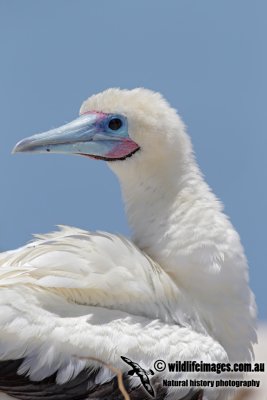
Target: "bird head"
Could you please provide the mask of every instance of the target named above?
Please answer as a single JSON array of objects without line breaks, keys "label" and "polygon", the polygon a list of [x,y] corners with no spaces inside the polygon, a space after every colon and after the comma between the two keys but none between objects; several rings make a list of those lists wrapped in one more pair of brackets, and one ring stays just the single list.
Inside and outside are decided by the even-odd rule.
[{"label": "bird head", "polygon": [[80,117],[58,128],[23,139],[13,148],[13,153],[21,152],[42,153],[59,153],[80,155],[109,162],[111,167],[117,172],[124,168],[126,164],[134,167],[138,164],[145,168],[147,163],[159,165],[173,157],[178,158],[185,155],[185,148],[190,150],[189,139],[185,133],[183,124],[175,110],[171,108],[164,98],[158,93],[142,88],[130,90],[124,90],[113,88],[92,96],[83,103],[80,110]]}]

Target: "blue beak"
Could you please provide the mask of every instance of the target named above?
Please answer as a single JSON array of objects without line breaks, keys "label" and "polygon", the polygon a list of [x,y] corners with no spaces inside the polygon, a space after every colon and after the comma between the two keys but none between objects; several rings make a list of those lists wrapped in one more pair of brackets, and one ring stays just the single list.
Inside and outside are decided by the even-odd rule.
[{"label": "blue beak", "polygon": [[[139,147],[135,142],[130,139],[128,134],[127,119],[122,116],[93,112],[92,113],[84,114],[71,122],[58,128],[26,138],[17,143],[12,152],[16,153],[20,152],[45,153],[49,152],[54,153],[72,154],[88,156],[95,158],[103,159],[109,161],[120,159],[124,159],[137,151]],[[119,129],[113,130],[109,128],[110,121],[119,118],[121,123]]]}]

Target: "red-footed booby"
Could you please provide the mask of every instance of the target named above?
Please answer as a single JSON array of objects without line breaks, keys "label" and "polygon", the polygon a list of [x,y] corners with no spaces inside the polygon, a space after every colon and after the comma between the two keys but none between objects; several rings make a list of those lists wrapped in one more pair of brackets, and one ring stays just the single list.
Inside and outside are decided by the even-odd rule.
[{"label": "red-footed booby", "polygon": [[127,214],[133,233],[133,240],[106,233],[93,233],[70,227],[61,227],[58,232],[40,236],[25,247],[0,254],[0,392],[17,399],[78,399],[123,399],[115,374],[106,364],[112,365],[122,371],[126,387],[131,399],[159,399],[210,400],[231,398],[231,390],[212,387],[176,386],[164,385],[163,380],[185,381],[189,379],[204,380],[217,379],[219,375],[202,372],[182,372],[171,373],[155,362],[195,361],[222,363],[252,360],[252,343],[256,340],[254,325],[256,309],[253,295],[249,287],[247,262],[238,235],[222,211],[222,206],[204,180],[195,160],[190,140],[181,119],[160,94],[144,89],[125,90],[109,89],[91,97],[83,103],[78,119],[59,128],[24,139],[15,146],[14,152],[77,154],[106,161],[120,181]]}]

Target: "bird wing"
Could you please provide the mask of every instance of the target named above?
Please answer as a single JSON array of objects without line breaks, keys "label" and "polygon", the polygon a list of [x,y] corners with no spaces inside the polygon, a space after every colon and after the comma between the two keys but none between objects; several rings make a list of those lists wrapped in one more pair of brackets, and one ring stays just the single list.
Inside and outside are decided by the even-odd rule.
[{"label": "bird wing", "polygon": [[165,320],[172,319],[175,313],[177,289],[170,278],[157,263],[153,262],[148,256],[137,248],[132,242],[122,237],[105,233],[92,233],[71,227],[61,227],[60,231],[46,235],[39,235],[35,241],[19,249],[0,254],[0,285],[5,286],[22,284],[45,288],[52,288],[61,295],[77,303],[98,305],[117,308],[149,317],[154,314],[155,318],[161,318]]},{"label": "bird wing", "polygon": [[[15,360],[17,361],[0,362],[0,391],[3,390],[12,398],[39,400],[78,400],[85,399],[104,400],[124,400],[124,397],[119,388],[116,377],[104,384],[97,383],[97,379],[100,369],[85,369],[79,373],[77,377],[61,385],[57,384],[55,374],[47,378],[40,381],[32,381],[26,376],[18,375],[17,371],[23,360]],[[146,395],[141,385],[133,386],[129,381],[126,373],[123,377],[124,386],[128,393],[132,395],[134,399],[151,400],[151,397]],[[157,391],[157,399],[161,400],[165,399],[167,391],[161,388]],[[0,394],[0,400],[2,395]]]},{"label": "bird wing", "polygon": [[[121,354],[127,354],[130,359],[134,359],[146,369],[153,365],[156,358],[169,360],[198,359],[202,354],[204,361],[210,362],[213,360],[226,362],[227,358],[221,346],[208,337],[185,328],[136,316],[119,311],[100,307],[86,306],[71,303],[54,293],[19,285],[15,287],[4,287],[0,289],[0,360],[5,363],[0,365],[0,390],[21,399],[48,399],[55,400],[72,398],[76,399],[74,395],[97,399],[97,393],[103,391],[107,400],[120,398],[111,396],[116,387],[116,374],[101,362],[107,363],[121,370],[132,391],[139,390],[139,380],[132,380],[127,375],[128,366],[120,358]],[[157,394],[162,390],[159,386]],[[156,378],[161,379],[161,375]]]},{"label": "bird wing", "polygon": [[[0,254],[0,362],[0,392],[9,393],[19,399],[54,399],[67,399],[67,393],[72,393],[69,398],[75,399],[74,394],[84,398],[91,396],[84,389],[87,384],[92,392],[114,389],[116,372],[104,364],[107,363],[127,373],[128,366],[120,358],[123,354],[146,369],[151,368],[157,358],[165,360],[199,359],[203,354],[202,360],[224,362],[227,357],[222,347],[211,338],[180,326],[171,319],[173,303],[175,292],[170,280],[164,272],[130,242],[120,237],[98,233],[94,235],[80,230],[64,228],[60,232],[39,238],[32,243],[15,251]],[[107,395],[102,395],[107,399],[120,398]],[[137,387],[131,382],[131,388]],[[127,376],[126,381],[133,379]]]}]

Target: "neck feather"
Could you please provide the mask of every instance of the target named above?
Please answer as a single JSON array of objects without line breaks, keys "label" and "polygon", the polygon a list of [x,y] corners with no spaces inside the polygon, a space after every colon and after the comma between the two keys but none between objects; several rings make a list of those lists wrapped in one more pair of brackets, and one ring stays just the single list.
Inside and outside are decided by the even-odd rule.
[{"label": "neck feather", "polygon": [[[135,169],[134,173],[129,172],[126,179],[121,179],[122,192],[125,202],[128,219],[133,232],[133,238],[136,244],[158,263],[173,279],[181,296],[187,300],[187,306],[184,312],[184,321],[205,331],[221,343],[227,350],[231,359],[240,361],[250,359],[251,344],[255,339],[253,324],[255,310],[254,299],[248,285],[247,270],[247,264],[238,235],[227,218],[222,212],[222,207],[220,203],[204,181],[192,154],[189,154],[186,160],[170,162],[157,168],[145,168]],[[177,308],[182,307],[178,298]],[[187,313],[191,306],[192,314]]]}]

